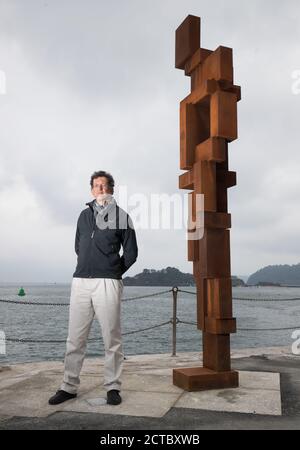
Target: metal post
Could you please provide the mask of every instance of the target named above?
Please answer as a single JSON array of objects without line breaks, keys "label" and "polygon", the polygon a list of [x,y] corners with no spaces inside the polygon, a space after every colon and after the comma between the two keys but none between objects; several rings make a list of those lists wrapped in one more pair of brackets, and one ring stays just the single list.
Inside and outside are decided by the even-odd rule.
[{"label": "metal post", "polygon": [[173,329],[172,348],[173,348],[171,357],[175,357],[176,355],[176,335],[177,315],[177,299],[178,287],[174,287],[172,288],[173,296],[173,318],[171,321],[173,325]]}]

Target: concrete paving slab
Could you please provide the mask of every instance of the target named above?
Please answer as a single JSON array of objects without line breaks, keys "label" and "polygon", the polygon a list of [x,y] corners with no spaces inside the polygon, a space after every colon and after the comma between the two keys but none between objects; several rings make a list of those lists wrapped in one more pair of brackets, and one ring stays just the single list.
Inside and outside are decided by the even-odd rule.
[{"label": "concrete paving slab", "polygon": [[[45,395],[45,407],[49,416],[34,416],[30,414],[24,417],[18,416],[18,407],[9,415],[0,412],[0,430],[17,430],[21,429],[32,430],[44,429],[77,430],[83,429],[110,430],[133,430],[137,429],[162,430],[176,430],[180,429],[193,430],[210,429],[214,430],[221,429],[300,429],[300,375],[299,366],[300,356],[292,355],[291,352],[286,353],[278,349],[271,350],[261,349],[254,349],[257,356],[252,356],[253,348],[248,351],[242,349],[237,358],[233,358],[232,365],[234,369],[243,372],[280,373],[282,415],[267,415],[247,413],[215,411],[200,409],[171,407],[163,417],[143,416],[142,405],[140,416],[122,414],[121,417],[117,412],[118,406],[112,406],[114,413],[107,413],[109,405],[103,405],[104,411],[99,412],[100,405],[91,412],[75,412],[58,410],[71,406],[72,399],[59,407],[50,407],[50,413],[47,404],[48,399]],[[158,355],[159,365],[155,359],[151,361],[148,354],[146,364],[143,355],[139,355],[136,362],[137,369],[142,363],[144,371],[159,371],[169,370],[174,366],[169,366],[169,355]],[[79,394],[79,398],[85,394],[85,401],[102,398],[107,396],[101,387],[84,394]],[[26,373],[28,364],[18,365],[18,373]],[[141,374],[138,369],[135,373],[133,364],[128,372],[124,370],[124,377],[134,373]],[[186,364],[189,354],[188,352],[185,356],[184,366],[189,367],[190,363]],[[271,385],[272,389],[265,389],[270,393],[279,391]],[[146,394],[153,394],[148,391],[143,394],[142,400],[145,404]],[[257,390],[257,386],[253,383],[252,390]],[[127,391],[129,395],[133,395],[134,391]],[[99,362],[99,358],[92,360]],[[248,384],[248,391],[252,389]],[[11,366],[14,371],[16,366]],[[227,403],[230,398],[228,393]],[[59,374],[63,373],[59,368]],[[124,396],[122,392],[124,405]]]},{"label": "concrete paving slab", "polygon": [[92,398],[86,399],[86,402],[91,406],[95,407],[102,406],[107,404],[107,399],[104,397],[100,397],[96,398]]},{"label": "concrete paving slab", "polygon": [[178,388],[179,387],[173,385],[172,380],[172,375],[170,374],[166,375],[150,374],[142,372],[144,373],[132,374],[127,374],[124,376],[124,380],[122,384],[122,390],[136,391],[145,392],[160,392],[180,394],[182,393],[182,389]]},{"label": "concrete paving slab", "polygon": [[19,364],[0,369],[0,417],[6,417],[13,416],[42,418],[60,411],[84,413],[119,414],[130,417],[161,417],[169,412],[175,404],[176,412],[186,408],[193,410],[238,412],[256,414],[270,414],[277,415],[281,414],[280,393],[280,378],[278,373],[264,372],[247,372],[255,357],[253,354],[258,354],[261,359],[265,353],[268,357],[262,360],[268,361],[272,358],[288,358],[291,352],[287,347],[270,349],[244,349],[233,352],[233,359],[244,357],[245,371],[240,371],[240,387],[234,390],[208,391],[204,393],[187,393],[172,384],[172,370],[177,367],[190,367],[201,366],[202,354],[198,352],[179,353],[176,358],[168,354],[127,356],[124,362],[122,380],[122,404],[116,406],[106,405],[106,393],[103,389],[103,358],[86,358],[81,373],[81,382],[77,398],[56,406],[48,405],[48,400],[59,388],[63,378],[64,366],[62,361],[53,361]]},{"label": "concrete paving slab", "polygon": [[280,373],[266,372],[240,371],[239,371],[239,383],[240,387],[247,389],[256,389],[271,390],[275,390],[280,392]]},{"label": "concrete paving slab", "polygon": [[233,389],[228,389],[193,392],[184,392],[178,401],[174,406],[176,408],[187,408],[213,411],[232,412],[277,416],[282,414],[281,404],[280,381],[280,377],[278,373],[249,372],[239,372],[240,378],[240,387]]},{"label": "concrete paving slab", "polygon": [[[63,374],[59,375],[46,373],[48,374],[46,376],[44,372],[41,372],[28,378],[28,377],[22,380],[15,379],[10,381],[12,382],[5,388],[8,389],[12,389],[14,393],[22,398],[24,392],[32,391],[36,391],[37,396],[39,391],[45,391],[55,393],[60,387],[62,383],[63,379]],[[101,385],[103,382],[102,376],[98,374],[98,376],[89,376],[85,375],[81,377],[81,383],[79,389],[79,393],[84,393],[96,387]]]},{"label": "concrete paving slab", "polygon": [[[157,375],[168,376],[172,377],[173,370],[172,368],[164,369],[158,369],[148,368],[150,369],[145,369],[141,371],[139,371],[139,373],[151,375]],[[128,374],[129,374],[134,372],[128,372]],[[125,374],[125,371],[124,372]]]},{"label": "concrete paving slab", "polygon": [[[17,395],[15,391],[9,389],[1,390],[0,397],[0,415],[3,416],[12,415],[10,416],[31,417],[46,417],[53,412],[50,405],[48,405],[48,400],[53,393],[54,392],[41,391],[37,392],[32,390],[26,391],[22,391],[21,395]],[[60,404],[56,408],[56,410],[61,410]]]},{"label": "concrete paving slab", "polygon": [[23,381],[30,380],[30,376],[27,374],[23,375],[21,375],[9,378],[0,378],[0,392],[4,389],[11,387],[15,384],[20,382]]},{"label": "concrete paving slab", "polygon": [[175,403],[181,394],[156,392],[142,392],[122,390],[122,403],[119,405],[97,405],[93,406],[91,400],[95,400],[101,398],[106,400],[106,392],[95,388],[95,390],[81,396],[76,399],[72,400],[72,404],[68,402],[62,411],[76,412],[95,413],[130,416],[145,417],[163,417]]}]

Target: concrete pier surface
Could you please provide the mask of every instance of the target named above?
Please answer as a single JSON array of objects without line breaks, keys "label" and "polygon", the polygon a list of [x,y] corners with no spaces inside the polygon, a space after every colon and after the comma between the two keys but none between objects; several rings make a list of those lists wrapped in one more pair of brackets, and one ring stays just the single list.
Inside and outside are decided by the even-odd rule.
[{"label": "concrete pier surface", "polygon": [[48,361],[7,366],[0,366],[0,430],[35,429],[81,429],[116,430],[160,429],[168,430],[233,429],[300,429],[300,356],[293,355],[290,347],[265,348],[236,350],[232,351],[232,368],[239,371],[240,383],[239,388],[196,392],[187,392],[173,385],[172,380],[172,369],[178,367],[196,367],[202,365],[202,353],[180,353],[175,358],[167,354],[125,356],[122,379],[122,403],[116,406],[106,405],[106,393],[103,389],[103,358],[86,358],[81,373],[81,384],[76,398],[56,406],[48,405],[48,398],[59,389],[63,375],[63,361]]}]

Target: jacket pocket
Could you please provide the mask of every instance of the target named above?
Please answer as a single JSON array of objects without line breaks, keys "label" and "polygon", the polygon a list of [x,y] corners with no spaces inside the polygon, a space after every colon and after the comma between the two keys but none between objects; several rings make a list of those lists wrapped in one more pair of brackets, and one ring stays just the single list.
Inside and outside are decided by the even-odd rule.
[{"label": "jacket pocket", "polygon": [[112,244],[111,249],[111,250],[107,255],[109,261],[112,266],[120,265],[121,259],[119,254],[116,250]]}]

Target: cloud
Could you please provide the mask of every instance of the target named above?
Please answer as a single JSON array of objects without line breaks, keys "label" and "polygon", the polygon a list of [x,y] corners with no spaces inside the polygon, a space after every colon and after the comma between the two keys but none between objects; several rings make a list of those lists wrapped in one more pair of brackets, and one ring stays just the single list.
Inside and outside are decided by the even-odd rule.
[{"label": "cloud", "polygon": [[[179,101],[189,93],[189,79],[174,67],[174,31],[188,13],[202,16],[202,47],[214,49],[220,45],[232,46],[234,51],[235,81],[242,86],[242,100],[239,104],[239,140],[229,145],[230,169],[237,171],[239,185],[229,191],[229,208],[232,215],[232,273],[249,274],[265,264],[298,263],[297,233],[299,181],[298,120],[300,96],[292,94],[292,71],[300,69],[299,30],[299,7],[297,1],[291,0],[286,4],[273,0],[255,0],[242,5],[236,0],[207,2],[170,0],[145,2],[135,1],[70,1],[9,0],[0,2],[0,69],[6,74],[7,94],[0,96],[0,199],[0,214],[8,221],[1,239],[1,280],[67,280],[74,270],[73,236],[78,214],[90,198],[89,179],[92,171],[102,169],[112,172],[118,185],[126,185],[129,193],[178,193],[179,157],[179,130],[178,111]],[[156,268],[172,265],[191,272],[191,263],[187,262],[185,235],[180,231],[139,231],[140,256],[130,275],[146,267]],[[19,209],[32,212],[23,214],[21,229],[15,221],[16,202]],[[37,239],[48,244],[36,245]]]}]

